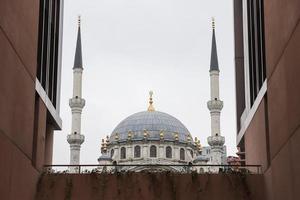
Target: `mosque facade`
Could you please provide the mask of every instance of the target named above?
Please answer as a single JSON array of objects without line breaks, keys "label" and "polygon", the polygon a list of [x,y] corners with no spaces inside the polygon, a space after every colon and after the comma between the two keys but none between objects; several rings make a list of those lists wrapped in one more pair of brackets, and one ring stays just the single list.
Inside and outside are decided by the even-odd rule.
[{"label": "mosque facade", "polygon": [[[221,165],[226,164],[226,146],[224,146],[225,140],[220,131],[220,116],[223,104],[219,97],[219,69],[216,42],[214,19],[212,25],[212,43],[210,69],[209,68],[211,97],[207,104],[211,117],[211,134],[207,139],[209,146],[203,148],[196,136],[193,140],[192,135],[182,122],[176,118],[164,112],[158,111],[154,108],[153,97],[153,92],[149,91],[149,104],[148,109],[131,115],[119,123],[112,132],[110,136],[102,140],[101,149],[101,154],[98,160],[100,166],[98,170],[111,170],[118,166],[119,170],[126,171],[172,171],[183,172],[192,168],[198,171],[212,171],[216,168],[196,165]],[[78,34],[73,73],[73,96],[70,100],[70,105],[72,112],[72,131],[67,140],[70,145],[70,165],[78,165],[80,162],[80,149],[81,145],[84,141],[84,136],[81,132],[81,113],[86,101],[81,96],[82,74],[83,70],[81,44],[80,21],[79,22]],[[104,165],[116,165],[114,166],[102,166]],[[70,170],[76,170],[74,167]]]}]

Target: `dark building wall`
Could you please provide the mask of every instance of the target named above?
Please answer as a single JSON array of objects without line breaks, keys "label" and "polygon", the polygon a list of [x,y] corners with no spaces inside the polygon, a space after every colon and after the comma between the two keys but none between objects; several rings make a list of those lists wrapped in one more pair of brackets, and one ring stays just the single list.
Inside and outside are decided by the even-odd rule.
[{"label": "dark building wall", "polygon": [[38,47],[39,23],[39,0],[33,0],[19,1],[17,0],[0,0],[0,181],[0,199],[11,200],[21,199],[28,200],[34,199],[39,174],[43,164],[51,162],[52,150],[52,138],[53,130],[48,109],[43,101],[36,91],[36,79]]},{"label": "dark building wall", "polygon": [[184,174],[162,173],[131,173],[109,174],[95,174],[78,174],[74,175],[68,174],[49,174],[42,176],[39,182],[36,200],[70,199],[75,200],[95,200],[100,199],[111,200],[115,199],[122,200],[160,200],[172,200],[177,199],[188,200],[218,200],[222,199],[239,200],[243,199],[260,200],[264,199],[263,179],[263,175],[227,174]]},{"label": "dark building wall", "polygon": [[273,199],[298,199],[300,195],[300,155],[299,151],[300,145],[300,131],[299,127],[300,123],[300,89],[300,81],[299,77],[300,73],[300,59],[299,55],[300,49],[300,1],[296,0],[287,1],[279,0],[273,1],[269,0],[265,0],[265,23],[266,45],[267,76],[268,78],[268,93],[267,91],[268,103],[269,133],[270,158],[271,160],[270,173],[268,178],[272,179]]},{"label": "dark building wall", "polygon": [[[298,199],[300,195],[300,150],[299,152],[300,144],[300,89],[300,58],[299,54],[300,50],[300,1],[296,0],[284,1],[286,0],[264,0],[265,47],[267,82],[267,89],[246,130],[242,141],[245,148],[247,164],[262,164],[265,178],[264,181],[267,195],[270,200],[285,199],[287,200]],[[240,16],[240,12],[236,10],[235,15],[236,22]],[[243,24],[239,24],[235,29],[240,29]],[[236,38],[236,46],[241,42]],[[241,100],[237,100],[237,105],[241,104]]]},{"label": "dark building wall", "polygon": [[267,147],[266,128],[266,121],[265,117],[266,113],[265,110],[265,106],[266,106],[264,101],[262,101],[258,108],[256,112],[256,114],[249,126],[246,132],[245,137],[245,142],[246,160],[246,164],[253,164],[262,165],[262,170],[265,171],[268,167]]}]

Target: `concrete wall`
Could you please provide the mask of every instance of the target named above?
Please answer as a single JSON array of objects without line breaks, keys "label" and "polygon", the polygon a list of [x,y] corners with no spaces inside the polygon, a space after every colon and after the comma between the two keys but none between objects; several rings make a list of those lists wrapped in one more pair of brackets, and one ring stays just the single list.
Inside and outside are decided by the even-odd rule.
[{"label": "concrete wall", "polygon": [[[32,200],[34,198],[39,171],[44,163],[45,156],[48,163],[51,162],[52,150],[52,138],[51,134],[46,136],[46,129],[50,130],[51,126],[46,124],[47,118],[47,110],[43,102],[35,92],[35,84],[37,64],[38,31],[39,9],[39,0],[28,0],[24,1],[14,0],[0,0],[0,195],[0,199],[7,200],[14,200],[18,199],[27,200]],[[45,144],[48,146],[45,151]]]},{"label": "concrete wall", "polygon": [[54,175],[56,174],[42,176],[39,182],[36,200],[51,200],[55,199],[76,200],[96,200],[101,199],[110,200],[114,199],[123,200],[160,200],[188,199],[214,200],[226,199],[235,200],[260,200],[264,199],[264,190],[262,186],[263,175],[212,175],[160,173],[125,173],[112,175],[104,174],[85,174],[78,175],[64,174]]}]

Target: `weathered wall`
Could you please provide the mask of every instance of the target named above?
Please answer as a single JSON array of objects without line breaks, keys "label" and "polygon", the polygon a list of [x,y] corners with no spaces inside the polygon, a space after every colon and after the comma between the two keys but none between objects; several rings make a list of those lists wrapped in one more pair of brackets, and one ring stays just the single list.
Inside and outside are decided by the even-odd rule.
[{"label": "weathered wall", "polygon": [[113,175],[103,174],[85,174],[78,175],[64,174],[54,175],[43,175],[39,182],[36,200],[52,200],[56,199],[73,200],[96,200],[101,199],[110,200],[114,199],[123,200],[158,200],[185,199],[218,200],[222,199],[227,200],[243,200],[245,199],[260,200],[264,199],[263,192],[263,175],[229,175],[183,174],[161,173],[126,173]]}]

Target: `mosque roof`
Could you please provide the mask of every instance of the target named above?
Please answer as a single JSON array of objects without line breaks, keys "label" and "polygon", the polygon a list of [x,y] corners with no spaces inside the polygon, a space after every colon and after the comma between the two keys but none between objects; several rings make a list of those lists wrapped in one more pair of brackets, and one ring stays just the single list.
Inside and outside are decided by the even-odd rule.
[{"label": "mosque roof", "polygon": [[152,91],[150,91],[149,106],[147,111],[139,112],[129,116],[119,123],[113,131],[110,137],[109,141],[112,143],[116,142],[137,141],[145,140],[150,141],[164,141],[184,143],[189,143],[193,144],[193,140],[187,128],[179,120],[172,116],[164,112],[156,111],[153,105]]},{"label": "mosque roof", "polygon": [[119,123],[111,135],[110,141],[114,141],[117,134],[118,141],[127,140],[130,131],[132,140],[143,140],[145,131],[147,134],[147,140],[160,140],[162,136],[161,133],[163,133],[163,137],[165,141],[175,141],[177,137],[178,142],[182,142],[187,143],[187,137],[189,137],[192,142],[192,138],[187,128],[177,119],[169,114],[157,111],[142,111],[144,112],[139,112],[132,115],[128,117]]}]

